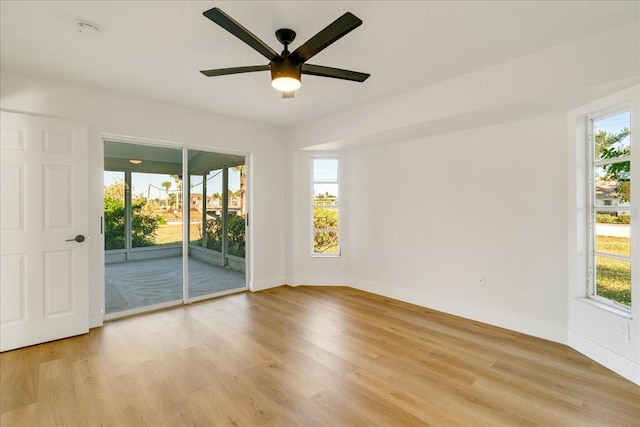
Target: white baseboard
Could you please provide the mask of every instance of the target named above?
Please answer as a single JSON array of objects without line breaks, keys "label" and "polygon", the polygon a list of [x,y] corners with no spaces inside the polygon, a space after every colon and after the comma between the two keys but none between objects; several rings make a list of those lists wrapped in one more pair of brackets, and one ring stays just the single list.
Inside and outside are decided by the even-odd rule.
[{"label": "white baseboard", "polygon": [[640,386],[640,366],[639,364],[616,353],[572,331],[568,331],[568,345],[572,348],[636,384]]},{"label": "white baseboard", "polygon": [[437,297],[427,294],[360,279],[353,279],[351,286],[358,289],[413,304],[476,321],[522,333],[563,344],[567,344],[566,330],[555,325],[518,315],[517,313],[501,311],[457,300]]},{"label": "white baseboard", "polygon": [[285,276],[273,276],[275,277],[262,278],[251,281],[249,285],[249,289],[254,292],[272,288],[285,284],[286,282]]},{"label": "white baseboard", "polygon": [[103,317],[104,317],[103,313],[99,312],[100,313],[91,313],[89,317],[89,329],[103,326]]}]

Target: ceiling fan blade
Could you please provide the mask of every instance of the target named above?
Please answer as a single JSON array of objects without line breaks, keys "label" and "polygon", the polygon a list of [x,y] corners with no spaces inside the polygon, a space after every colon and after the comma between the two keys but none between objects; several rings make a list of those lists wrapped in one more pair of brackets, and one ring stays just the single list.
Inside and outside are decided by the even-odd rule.
[{"label": "ceiling fan blade", "polygon": [[199,71],[204,75],[209,77],[216,76],[244,73],[260,71],[266,71],[270,70],[270,65],[262,65],[258,66],[251,66],[237,67],[218,69],[207,70]]},{"label": "ceiling fan blade", "polygon": [[241,40],[258,52],[270,61],[279,57],[279,54],[248,30],[228,15],[218,8],[213,8],[202,13],[205,16],[223,28]]},{"label": "ceiling fan blade", "polygon": [[302,74],[314,75],[317,76],[334,78],[352,81],[363,82],[370,76],[370,74],[335,68],[308,64],[302,64]]},{"label": "ceiling fan blade", "polygon": [[346,13],[334,21],[302,45],[297,48],[292,54],[298,57],[301,62],[305,62],[325,48],[362,24],[362,21],[350,12]]}]

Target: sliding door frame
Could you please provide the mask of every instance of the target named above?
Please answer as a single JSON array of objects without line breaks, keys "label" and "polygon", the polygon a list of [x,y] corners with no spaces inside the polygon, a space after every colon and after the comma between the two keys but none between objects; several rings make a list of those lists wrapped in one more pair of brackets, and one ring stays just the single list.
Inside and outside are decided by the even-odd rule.
[{"label": "sliding door frame", "polygon": [[[182,229],[182,267],[183,291],[181,304],[177,301],[171,301],[138,308],[115,313],[105,314],[105,274],[104,221],[104,217],[100,217],[102,234],[101,239],[100,252],[95,254],[101,261],[100,281],[101,287],[100,292],[103,317],[105,321],[184,304],[188,304],[207,299],[252,289],[253,278],[252,241],[252,229],[249,222],[252,212],[252,180],[251,153],[206,146],[202,146],[166,141],[104,133],[100,134],[101,142],[101,156],[100,161],[102,173],[104,173],[104,142],[113,142],[142,145],[150,147],[177,149],[182,149],[182,172],[183,182],[181,195],[182,199],[183,220]],[[245,173],[246,173],[245,204],[246,217],[245,222],[245,287],[191,298],[188,294],[189,279],[188,272],[190,211],[189,192],[190,181],[188,156],[189,150],[194,150],[218,154],[226,154],[244,157]]]}]

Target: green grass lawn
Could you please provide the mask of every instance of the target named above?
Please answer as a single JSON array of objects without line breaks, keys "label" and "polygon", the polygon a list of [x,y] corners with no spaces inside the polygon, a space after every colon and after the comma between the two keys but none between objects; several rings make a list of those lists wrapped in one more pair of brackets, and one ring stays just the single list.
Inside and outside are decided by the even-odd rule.
[{"label": "green grass lawn", "polygon": [[[157,245],[173,244],[182,242],[182,223],[178,224],[168,224],[160,225],[156,231],[156,237],[155,241]],[[192,241],[200,239],[200,233],[198,227],[193,223],[190,228],[190,240]]]},{"label": "green grass lawn", "polygon": [[[600,256],[596,256],[596,283],[598,295],[612,300],[631,307],[631,271],[630,262]],[[621,255],[630,256],[630,239],[621,237],[597,236],[596,243],[596,248],[598,251]]]}]

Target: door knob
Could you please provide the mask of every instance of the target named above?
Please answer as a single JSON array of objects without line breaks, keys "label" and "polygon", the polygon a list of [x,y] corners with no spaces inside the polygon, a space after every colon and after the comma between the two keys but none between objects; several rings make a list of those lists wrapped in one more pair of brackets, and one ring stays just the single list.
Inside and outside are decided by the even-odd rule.
[{"label": "door knob", "polygon": [[77,235],[75,238],[71,239],[64,240],[68,242],[70,241],[74,241],[80,243],[84,241],[85,240],[85,236],[81,235]]}]

